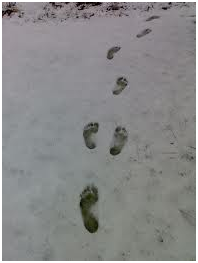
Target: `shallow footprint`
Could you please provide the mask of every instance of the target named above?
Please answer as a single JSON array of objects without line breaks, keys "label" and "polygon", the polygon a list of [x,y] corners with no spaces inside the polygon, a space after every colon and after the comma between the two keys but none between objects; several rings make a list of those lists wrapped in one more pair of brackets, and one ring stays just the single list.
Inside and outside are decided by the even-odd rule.
[{"label": "shallow footprint", "polygon": [[119,77],[116,82],[116,85],[112,92],[113,92],[114,95],[118,95],[119,94],[124,90],[128,83],[127,79],[124,77]]},{"label": "shallow footprint", "polygon": [[98,200],[98,189],[93,185],[88,185],[84,190],[80,196],[80,207],[83,220],[85,228],[91,233],[93,233],[97,231],[98,229],[98,221],[90,210],[95,204]]},{"label": "shallow footprint", "polygon": [[146,29],[145,29],[138,34],[137,33],[137,38],[143,37],[144,36],[148,34],[152,31],[152,30],[148,28]]},{"label": "shallow footprint", "polygon": [[113,46],[115,47],[110,48],[107,53],[107,59],[113,59],[115,53],[116,53],[122,48],[118,46]]},{"label": "shallow footprint", "polygon": [[83,131],[83,135],[86,146],[90,149],[94,149],[96,146],[96,144],[94,136],[98,131],[99,127],[99,124],[96,122],[92,122],[88,123],[84,128]]},{"label": "shallow footprint", "polygon": [[128,138],[128,134],[125,128],[120,126],[118,126],[115,130],[113,137],[113,138],[110,149],[110,154],[113,155],[118,155],[122,150]]},{"label": "shallow footprint", "polygon": [[147,21],[151,21],[155,19],[159,19],[160,17],[161,16],[154,15],[145,20]]}]

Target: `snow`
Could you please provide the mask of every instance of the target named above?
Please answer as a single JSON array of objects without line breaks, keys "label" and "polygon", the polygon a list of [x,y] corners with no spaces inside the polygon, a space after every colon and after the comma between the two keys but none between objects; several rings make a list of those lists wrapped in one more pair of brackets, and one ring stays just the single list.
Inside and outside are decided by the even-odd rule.
[{"label": "snow", "polygon": [[[3,260],[195,260],[195,193],[195,143],[195,26],[194,22],[195,7],[192,2],[189,6],[177,7],[164,11],[157,7],[148,12],[138,11],[130,11],[133,15],[118,17],[94,17],[90,19],[68,20],[63,23],[49,21],[33,23],[16,17],[3,19]],[[79,206],[80,194],[89,183],[94,183],[99,192],[98,212],[99,228],[96,234],[91,234],[84,228]],[[108,153],[115,127],[122,124],[129,133],[128,142],[119,155],[113,157]],[[90,121],[98,122],[100,126],[97,135],[97,147],[92,150],[86,148],[83,139],[83,128]],[[127,77],[129,85],[117,96],[112,94],[116,79],[121,76]],[[121,47],[112,60],[106,60],[107,50],[113,46]],[[153,31],[140,39],[135,36],[147,27]],[[151,15],[159,15],[161,18],[148,22],[144,21]],[[29,17],[33,17],[35,2],[34,9],[29,6]]]}]

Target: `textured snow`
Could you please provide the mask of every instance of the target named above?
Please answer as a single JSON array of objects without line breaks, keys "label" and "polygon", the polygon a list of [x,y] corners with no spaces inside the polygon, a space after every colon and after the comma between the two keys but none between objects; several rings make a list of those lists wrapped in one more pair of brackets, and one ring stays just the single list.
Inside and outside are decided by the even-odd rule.
[{"label": "textured snow", "polygon": [[[36,22],[36,13],[42,12],[43,3],[24,4],[24,18],[15,16],[3,19],[3,260],[195,260],[195,211],[196,207],[195,194],[195,146],[195,22],[195,3],[190,3],[186,6],[179,6],[163,11],[159,4],[150,11],[128,9],[129,16],[115,17],[94,17],[90,19],[69,19],[62,23],[52,19]],[[99,192],[98,212],[99,228],[97,233],[91,234],[84,228],[79,206],[80,195],[86,185],[94,182]],[[113,157],[108,153],[116,125],[123,125],[129,133],[128,142],[119,155]],[[90,121],[98,122],[100,126],[97,136],[97,147],[92,150],[87,149],[83,140],[83,128]],[[129,85],[117,96],[112,94],[116,79],[121,76],[127,77]],[[106,60],[107,50],[113,46],[121,47],[112,60]],[[146,28],[151,28],[151,32],[140,39],[135,36]],[[161,18],[148,22],[144,21],[153,14]]]}]

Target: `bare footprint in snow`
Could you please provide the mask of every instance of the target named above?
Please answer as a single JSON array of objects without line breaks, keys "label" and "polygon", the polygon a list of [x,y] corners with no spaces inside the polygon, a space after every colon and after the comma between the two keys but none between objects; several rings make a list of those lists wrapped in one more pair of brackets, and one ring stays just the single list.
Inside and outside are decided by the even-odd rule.
[{"label": "bare footprint in snow", "polygon": [[83,135],[86,146],[90,149],[94,149],[96,146],[95,137],[94,135],[98,132],[99,126],[100,125],[96,122],[92,122],[88,123],[84,128],[83,131]]},{"label": "bare footprint in snow", "polygon": [[127,79],[124,77],[119,77],[116,82],[115,88],[114,88],[112,92],[113,92],[114,95],[118,95],[119,94],[124,90],[128,83]]},{"label": "bare footprint in snow", "polygon": [[115,47],[110,48],[107,53],[107,59],[113,59],[115,53],[116,53],[122,48],[118,46],[113,46]]},{"label": "bare footprint in snow", "polygon": [[143,37],[144,36],[148,34],[152,31],[152,30],[148,28],[146,29],[145,29],[138,34],[137,33],[137,38]]},{"label": "bare footprint in snow", "polygon": [[128,134],[125,128],[120,126],[119,126],[117,127],[116,127],[113,137],[113,138],[110,148],[110,154],[113,155],[118,155],[122,150],[128,138]]},{"label": "bare footprint in snow", "polygon": [[145,20],[147,21],[151,21],[155,19],[159,19],[160,17],[161,16],[154,15]]},{"label": "bare footprint in snow", "polygon": [[85,228],[91,233],[93,233],[97,231],[98,229],[98,221],[91,211],[91,208],[95,205],[98,200],[98,190],[94,185],[90,185],[86,187],[80,196],[80,206],[82,217],[84,224]]}]

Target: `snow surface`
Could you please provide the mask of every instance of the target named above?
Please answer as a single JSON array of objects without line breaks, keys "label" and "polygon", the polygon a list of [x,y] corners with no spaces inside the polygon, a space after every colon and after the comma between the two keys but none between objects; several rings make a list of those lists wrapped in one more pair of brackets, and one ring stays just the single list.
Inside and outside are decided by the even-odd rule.
[{"label": "snow surface", "polygon": [[[166,11],[156,8],[148,12],[136,12],[126,17],[95,17],[88,20],[69,20],[62,23],[43,22],[33,23],[15,17],[3,19],[3,260],[195,260],[195,196],[196,192],[195,179],[195,146],[195,19],[195,3],[188,6],[172,8]],[[79,206],[80,195],[86,185],[92,183],[98,187],[99,193],[98,212],[99,228],[97,233],[91,234],[84,228]],[[116,125],[123,125],[129,133],[128,141],[121,154],[114,156],[109,155],[109,148]],[[100,126],[97,136],[97,148],[90,150],[85,146],[82,135],[84,126],[91,121],[98,122]],[[112,94],[116,79],[124,75],[130,84],[117,97]],[[108,49],[115,45],[122,47],[112,60],[105,59]],[[140,39],[135,36],[147,27],[153,31]],[[144,21],[151,15],[159,15],[161,18],[148,22]]]}]

